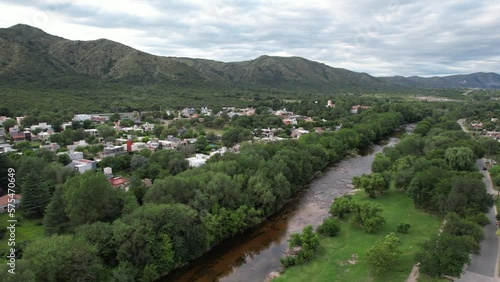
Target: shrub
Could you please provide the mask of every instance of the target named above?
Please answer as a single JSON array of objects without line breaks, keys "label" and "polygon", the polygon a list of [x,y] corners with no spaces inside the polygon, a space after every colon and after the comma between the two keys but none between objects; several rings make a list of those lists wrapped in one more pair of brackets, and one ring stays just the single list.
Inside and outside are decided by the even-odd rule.
[{"label": "shrub", "polygon": [[330,217],[331,218],[326,218],[321,225],[317,227],[317,232],[321,234],[321,235],[328,236],[332,237],[338,234],[340,230],[340,226],[338,220],[334,218]]},{"label": "shrub", "polygon": [[407,234],[409,230],[409,228],[412,226],[408,223],[400,222],[397,226],[397,231],[398,233]]}]

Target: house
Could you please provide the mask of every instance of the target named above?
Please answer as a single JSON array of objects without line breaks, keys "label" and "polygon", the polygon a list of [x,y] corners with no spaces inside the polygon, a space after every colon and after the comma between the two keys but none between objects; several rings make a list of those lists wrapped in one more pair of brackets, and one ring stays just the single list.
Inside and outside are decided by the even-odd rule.
[{"label": "house", "polygon": [[6,122],[6,120],[11,118],[4,116],[0,116],[0,125],[2,125],[5,120]]},{"label": "house", "polygon": [[333,104],[331,100],[328,100],[327,103],[326,107],[329,108],[334,108],[336,105],[334,103]]},{"label": "house", "polygon": [[212,110],[207,107],[201,107],[200,112],[202,115],[206,115],[210,116],[212,114]]},{"label": "house", "polygon": [[72,160],[84,159],[83,158],[83,152],[76,151],[72,150],[70,150],[66,152],[61,152],[56,155],[67,154],[70,158]]},{"label": "house", "polygon": [[284,117],[288,117],[293,115],[293,112],[288,111],[285,109],[281,110],[279,110],[275,112],[275,115],[278,116]]},{"label": "house", "polygon": [[122,177],[112,177],[108,179],[109,182],[113,187],[122,189],[126,191],[128,191],[129,187],[129,182],[131,182],[127,179]]},{"label": "house", "polygon": [[298,124],[298,123],[297,119],[285,118],[284,120],[283,118],[283,123],[286,125],[294,125]]},{"label": "house", "polygon": [[84,140],[78,140],[80,141],[76,141],[72,144],[74,145],[68,145],[67,148],[69,150],[74,150],[78,147],[87,147],[89,144]]},{"label": "house", "polygon": [[65,167],[73,168],[72,169],[80,173],[84,173],[85,171],[92,170],[96,170],[97,166],[95,161],[84,159],[77,159],[79,160],[74,160],[69,164]]},{"label": "house", "polygon": [[310,132],[307,130],[305,130],[301,127],[297,129],[294,129],[291,133],[291,137],[294,138],[299,138],[302,134],[306,134]]},{"label": "house", "polygon": [[25,117],[28,117],[26,116],[22,116],[20,117],[16,117],[17,124],[21,124],[21,123]]},{"label": "house", "polygon": [[495,123],[499,121],[499,119],[497,118],[491,118],[491,122],[495,122]]},{"label": "house", "polygon": [[253,108],[248,108],[243,110],[243,114],[247,116],[252,116],[256,114],[256,110]]},{"label": "house", "polygon": [[99,135],[98,130],[96,129],[85,129],[84,131],[95,137],[98,137]]},{"label": "house", "polygon": [[21,202],[21,196],[20,194],[16,194],[12,197],[9,195],[7,195],[0,197],[0,213],[4,213],[9,211],[9,204],[15,208],[19,207],[19,206]]},{"label": "house", "polygon": [[188,107],[184,108],[181,112],[181,115],[187,117],[188,117],[196,113],[196,112],[195,108]]},{"label": "house", "polygon": [[4,128],[0,128],[0,142],[4,142],[5,140],[5,134],[6,136],[5,130]]},{"label": "house", "polygon": [[49,140],[49,139],[52,134],[49,132],[41,132],[36,135],[36,138],[37,136],[38,140],[43,141]]},{"label": "house", "polygon": [[483,129],[483,123],[481,122],[476,121],[472,121],[470,126],[471,126],[472,129]]},{"label": "house", "polygon": [[26,137],[25,133],[13,133],[11,134],[11,138],[12,138],[14,142],[26,141],[27,140]]},{"label": "house", "polygon": [[104,116],[94,115],[92,116],[91,117],[91,121],[98,123],[104,123],[108,121],[109,121],[109,116]]},{"label": "house", "polygon": [[76,114],[78,115],[74,115],[73,120],[74,121],[78,121],[82,122],[86,120],[91,120],[92,116],[88,114]]},{"label": "house", "polygon": [[[44,149],[49,150],[54,152],[58,150],[60,147],[61,146],[56,143],[51,143],[47,145],[40,145],[39,147],[40,149]],[[82,157],[80,158],[83,158],[83,154]]]},{"label": "house", "polygon": [[142,127],[144,130],[145,131],[150,131],[154,129],[154,124],[151,124],[147,122],[146,123],[142,125]]},{"label": "house", "polygon": [[0,153],[5,153],[14,151],[18,151],[14,149],[12,149],[12,147],[14,145],[8,144],[0,144]]},{"label": "house", "polygon": [[134,142],[131,140],[127,140],[126,144],[127,150],[127,151],[132,152],[140,151],[141,150],[147,148],[147,147],[146,143],[142,142]]},{"label": "house", "polygon": [[361,109],[366,109],[370,108],[369,106],[355,105],[356,106],[352,106],[350,112],[351,110],[352,115],[353,114],[359,113],[357,112]]},{"label": "house", "polygon": [[195,157],[188,158],[186,159],[188,162],[190,167],[198,167],[204,165],[209,158],[210,158],[210,156],[202,154],[196,154]]},{"label": "house", "polygon": [[120,155],[121,154],[126,153],[125,147],[123,146],[108,146],[103,149],[103,154],[102,152],[103,157]]}]

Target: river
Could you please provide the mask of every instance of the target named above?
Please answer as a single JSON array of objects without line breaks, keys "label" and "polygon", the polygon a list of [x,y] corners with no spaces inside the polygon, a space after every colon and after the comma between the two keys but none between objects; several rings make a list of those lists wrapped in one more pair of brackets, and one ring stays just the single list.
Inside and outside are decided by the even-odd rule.
[{"label": "river", "polygon": [[[216,246],[210,251],[185,267],[177,269],[159,281],[203,282],[207,281],[234,282],[248,282],[255,281],[262,282],[270,272],[280,270],[280,259],[287,250],[287,240],[291,234],[299,232],[307,225],[318,226],[328,215],[329,207],[335,198],[353,192],[351,181],[354,176],[370,173],[372,164],[375,154],[382,151],[385,147],[395,145],[399,140],[401,132],[395,134],[383,142],[368,149],[353,157],[348,157],[336,164],[328,168],[305,189],[298,194],[275,215],[256,228],[232,239],[224,242]],[[412,125],[406,126],[406,131],[411,131]]]}]

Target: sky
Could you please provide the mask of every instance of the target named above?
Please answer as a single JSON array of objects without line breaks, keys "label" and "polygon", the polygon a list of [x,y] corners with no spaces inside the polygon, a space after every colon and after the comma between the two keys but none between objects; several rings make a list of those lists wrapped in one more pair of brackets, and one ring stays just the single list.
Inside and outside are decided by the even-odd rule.
[{"label": "sky", "polygon": [[377,76],[412,75],[426,76],[460,74],[478,72],[500,72],[500,0],[494,0],[335,0],[297,1],[269,0],[144,0],[140,1],[126,0],[0,0],[0,29],[20,23],[32,25],[52,34],[74,40],[90,40],[106,38],[155,55],[203,58],[227,62],[250,60],[262,55],[297,56],[324,63],[330,66],[344,68]]}]

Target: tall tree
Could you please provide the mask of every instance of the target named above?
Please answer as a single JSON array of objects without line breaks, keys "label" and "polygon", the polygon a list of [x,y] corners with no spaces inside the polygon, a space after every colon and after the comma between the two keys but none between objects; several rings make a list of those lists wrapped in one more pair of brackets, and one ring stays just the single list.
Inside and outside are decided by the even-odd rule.
[{"label": "tall tree", "polygon": [[21,204],[24,215],[29,218],[39,218],[43,216],[45,207],[46,207],[50,200],[50,192],[46,183],[42,182],[39,174],[32,172],[25,177],[22,182],[22,204]]}]

